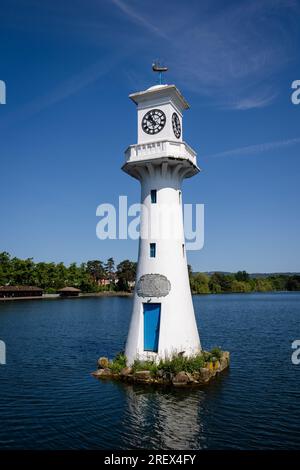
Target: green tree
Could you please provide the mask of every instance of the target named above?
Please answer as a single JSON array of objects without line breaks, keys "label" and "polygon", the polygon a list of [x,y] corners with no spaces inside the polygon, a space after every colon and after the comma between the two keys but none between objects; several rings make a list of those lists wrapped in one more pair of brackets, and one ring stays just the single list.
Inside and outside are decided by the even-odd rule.
[{"label": "green tree", "polygon": [[89,274],[90,274],[94,281],[95,282],[97,282],[102,279],[106,277],[105,268],[104,270],[103,262],[98,260],[91,260],[93,261],[88,261],[86,264],[86,269]]},{"label": "green tree", "polygon": [[243,281],[239,281],[235,279],[235,280],[232,281],[231,287],[231,291],[235,293],[239,293],[250,292],[251,290],[251,285],[247,282]]},{"label": "green tree", "polygon": [[10,283],[13,285],[29,285],[33,284],[34,280],[34,275],[35,265],[32,259],[33,258],[29,258],[24,260],[14,257],[11,261],[11,266]]},{"label": "green tree", "polygon": [[35,265],[34,276],[34,285],[38,286],[44,289],[48,288],[49,287],[54,288],[54,277],[51,279],[49,275],[49,263],[41,262],[40,262]]},{"label": "green tree", "polygon": [[190,264],[187,265],[189,278],[191,280],[193,276],[193,272],[192,267]]},{"label": "green tree", "polygon": [[105,269],[106,276],[109,281],[109,288],[111,291],[111,287],[113,282],[115,278],[115,263],[113,258],[111,257],[109,258],[108,258],[104,266],[104,271]]},{"label": "green tree", "polygon": [[12,271],[12,267],[11,258],[8,252],[1,252],[0,255],[0,285],[5,285],[9,283],[11,278]]},{"label": "green tree", "polygon": [[87,271],[85,262],[84,264],[83,262],[77,269],[78,273],[78,286],[82,291],[83,292],[95,292],[101,290],[101,289],[91,276],[89,272]]},{"label": "green tree", "polygon": [[264,278],[256,278],[255,281],[255,290],[258,292],[265,292],[272,291],[273,289],[272,284],[268,279]]},{"label": "green tree", "polygon": [[287,290],[292,291],[299,291],[300,289],[300,275],[292,275],[294,276],[290,276],[286,284],[286,286]]},{"label": "green tree", "polygon": [[268,277],[267,279],[271,282],[273,290],[280,291],[288,290],[287,289],[287,285],[289,278],[288,276],[278,274],[280,275],[273,275]]},{"label": "green tree", "polygon": [[219,284],[215,282],[210,280],[209,283],[209,289],[211,293],[216,294],[217,294],[222,292],[222,288],[221,288],[220,284]]},{"label": "green tree", "polygon": [[234,276],[230,275],[226,275],[218,272],[216,272],[211,275],[209,282],[209,285],[210,291],[214,293],[225,292],[230,292],[231,290],[231,286],[234,279]]},{"label": "green tree", "polygon": [[192,293],[199,294],[206,294],[210,293],[209,284],[209,278],[206,274],[202,273],[197,273],[191,277],[191,287]]},{"label": "green tree", "polygon": [[248,282],[250,278],[249,274],[244,270],[243,271],[239,271],[235,274],[235,278],[237,281]]},{"label": "green tree", "polygon": [[123,261],[117,265],[117,271],[118,285],[117,283],[118,290],[123,291],[131,291],[132,289],[131,285],[135,280],[137,263],[129,260],[125,260]]}]

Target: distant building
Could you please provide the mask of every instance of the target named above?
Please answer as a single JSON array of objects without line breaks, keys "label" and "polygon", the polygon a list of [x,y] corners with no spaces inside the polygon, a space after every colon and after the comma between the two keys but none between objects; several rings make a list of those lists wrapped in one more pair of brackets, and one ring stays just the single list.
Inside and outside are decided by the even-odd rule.
[{"label": "distant building", "polygon": [[128,287],[132,289],[135,287],[135,281],[128,281]]},{"label": "distant building", "polygon": [[118,279],[115,273],[111,273],[110,275],[104,278],[98,279],[97,283],[99,286],[103,286],[116,285],[118,281]]},{"label": "distant building", "polygon": [[43,293],[43,289],[33,286],[0,286],[0,298],[10,298],[31,297],[42,297]]},{"label": "distant building", "polygon": [[81,292],[81,290],[77,288],[71,287],[65,287],[57,291],[59,293],[61,297],[78,297]]}]

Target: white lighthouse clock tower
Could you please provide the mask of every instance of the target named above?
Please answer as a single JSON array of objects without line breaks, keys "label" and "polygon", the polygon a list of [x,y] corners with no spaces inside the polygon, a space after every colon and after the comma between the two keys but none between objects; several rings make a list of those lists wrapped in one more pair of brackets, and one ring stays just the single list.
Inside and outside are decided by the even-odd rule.
[{"label": "white lighthouse clock tower", "polygon": [[195,318],[188,276],[183,223],[181,184],[184,178],[189,178],[200,171],[197,165],[196,154],[182,139],[182,112],[190,107],[175,85],[160,84],[130,95],[131,100],[137,105],[138,140],[137,144],[129,146],[125,153],[125,163],[122,168],[127,173],[141,182],[141,215],[138,263],[131,321],[125,351],[129,364],[133,363],[135,359],[156,361],[179,353],[189,356],[196,354],[201,350],[200,341]]}]

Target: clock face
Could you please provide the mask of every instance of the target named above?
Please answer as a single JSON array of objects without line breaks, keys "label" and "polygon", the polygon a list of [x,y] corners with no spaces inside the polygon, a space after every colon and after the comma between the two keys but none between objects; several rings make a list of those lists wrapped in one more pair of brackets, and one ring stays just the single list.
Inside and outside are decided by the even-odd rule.
[{"label": "clock face", "polygon": [[166,122],[166,117],[163,111],[162,111],[158,109],[153,109],[146,113],[142,120],[142,127],[143,131],[151,135],[159,133],[164,127]]},{"label": "clock face", "polygon": [[172,116],[172,122],[173,130],[175,137],[179,139],[181,135],[181,126],[179,116],[174,112]]}]

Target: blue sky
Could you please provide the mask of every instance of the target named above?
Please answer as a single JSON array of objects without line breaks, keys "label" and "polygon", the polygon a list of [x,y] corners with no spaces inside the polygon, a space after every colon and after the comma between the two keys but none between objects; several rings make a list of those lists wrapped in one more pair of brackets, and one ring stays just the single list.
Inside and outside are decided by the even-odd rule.
[{"label": "blue sky", "polygon": [[118,261],[125,258],[137,259],[137,241],[101,241],[96,238],[96,207],[103,202],[116,203],[119,195],[128,195],[130,203],[139,201],[139,184],[120,170],[125,148],[136,141],[136,114],[134,105],[128,98],[129,93],[147,88],[156,82],[151,70],[152,59],[159,57],[170,67],[165,80],[177,85],[191,105],[184,122],[184,139],[197,151],[202,173],[184,183],[183,202],[205,203],[205,247],[200,251],[187,253],[195,271],[245,269],[250,272],[299,271],[299,245],[300,107],[291,103],[291,83],[300,77],[300,3],[296,1],[222,1],[218,0],[182,1],[77,0],[56,2],[32,0],[1,0],[0,57],[0,79],[7,83],[7,104],[0,107],[1,208],[0,249],[22,258],[32,257],[36,260],[73,262],[114,257]]}]

